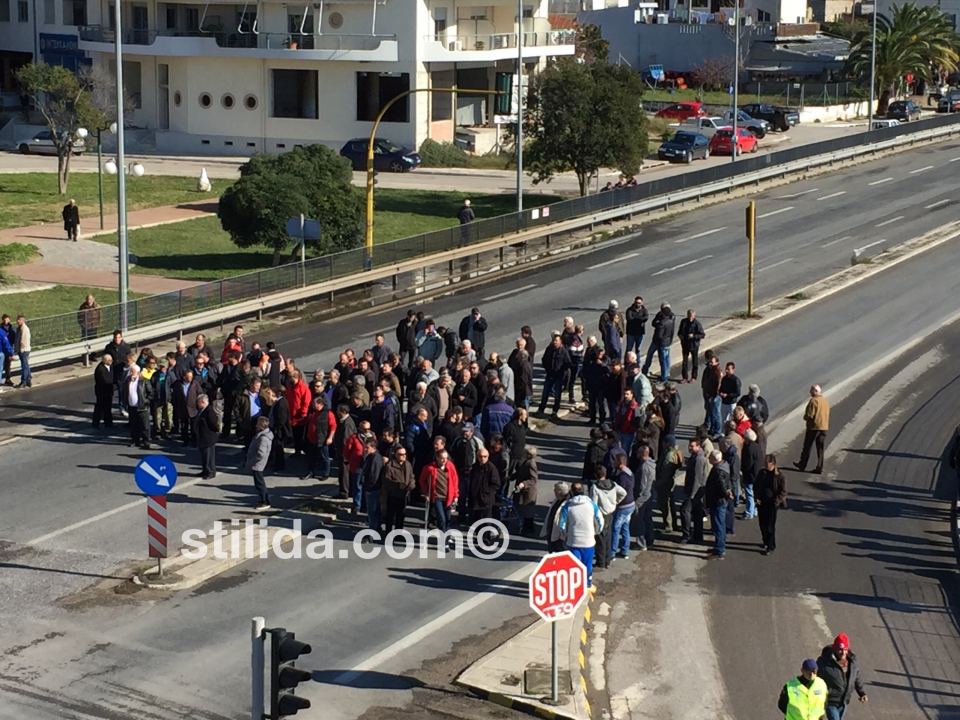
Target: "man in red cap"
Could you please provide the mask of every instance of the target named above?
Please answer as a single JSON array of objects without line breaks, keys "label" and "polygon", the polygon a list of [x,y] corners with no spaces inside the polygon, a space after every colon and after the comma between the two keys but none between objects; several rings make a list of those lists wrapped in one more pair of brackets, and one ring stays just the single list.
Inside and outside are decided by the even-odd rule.
[{"label": "man in red cap", "polygon": [[844,633],[839,633],[832,644],[824,648],[818,661],[819,675],[826,683],[828,690],[826,713],[827,720],[843,720],[846,710],[852,699],[853,692],[856,691],[860,703],[866,703],[868,699],[861,680],[859,663],[856,655],[851,650],[848,636]]}]

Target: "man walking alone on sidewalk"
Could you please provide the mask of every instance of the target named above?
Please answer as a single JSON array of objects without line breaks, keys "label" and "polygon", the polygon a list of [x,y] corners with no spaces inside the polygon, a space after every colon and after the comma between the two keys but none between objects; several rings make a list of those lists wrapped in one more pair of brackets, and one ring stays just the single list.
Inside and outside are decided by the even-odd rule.
[{"label": "man walking alone on sidewalk", "polygon": [[76,203],[75,199],[70,199],[68,203],[62,208],[62,217],[68,241],[71,240],[77,243],[80,223],[79,209]]}]

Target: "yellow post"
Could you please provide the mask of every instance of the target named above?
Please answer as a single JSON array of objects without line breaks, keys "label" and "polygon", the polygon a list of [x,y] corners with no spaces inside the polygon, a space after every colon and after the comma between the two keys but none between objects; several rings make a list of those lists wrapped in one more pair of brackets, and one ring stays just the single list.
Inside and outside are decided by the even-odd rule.
[{"label": "yellow post", "polygon": [[372,268],[374,239],[374,145],[378,128],[387,111],[398,101],[415,93],[422,92],[439,92],[495,95],[502,94],[495,90],[466,89],[462,88],[418,88],[402,92],[390,99],[382,108],[375,119],[370,133],[367,150],[366,179],[366,211],[365,234],[365,269]]},{"label": "yellow post", "polygon": [[750,201],[746,209],[746,215],[745,230],[748,241],[748,261],[747,284],[747,317],[753,316],[754,296],[754,274],[755,252],[756,228],[756,201]]}]

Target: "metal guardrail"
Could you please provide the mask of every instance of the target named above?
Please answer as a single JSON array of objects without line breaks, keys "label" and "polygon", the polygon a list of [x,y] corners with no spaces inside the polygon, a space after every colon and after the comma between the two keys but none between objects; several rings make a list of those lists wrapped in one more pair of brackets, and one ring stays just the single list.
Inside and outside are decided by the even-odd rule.
[{"label": "metal guardrail", "polygon": [[[597,223],[654,210],[723,191],[900,145],[905,137],[916,142],[960,132],[960,113],[794,148],[648,182],[629,188],[601,193],[406,238],[375,246],[373,267],[364,268],[364,249],[360,248],[211,282],[173,292],[133,300],[128,303],[128,329],[138,336],[161,337],[166,332],[189,329],[275,307],[382,280],[438,263],[470,257],[491,248],[522,244],[539,237],[574,231]],[[31,364],[60,362],[101,347],[100,338],[110,333],[119,321],[119,304],[102,307],[99,325],[83,329],[75,312],[30,320],[34,349]]]}]

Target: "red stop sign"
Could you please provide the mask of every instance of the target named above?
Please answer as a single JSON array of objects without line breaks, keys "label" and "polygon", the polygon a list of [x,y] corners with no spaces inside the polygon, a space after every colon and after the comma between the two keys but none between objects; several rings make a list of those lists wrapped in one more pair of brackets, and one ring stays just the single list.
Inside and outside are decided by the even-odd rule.
[{"label": "red stop sign", "polygon": [[529,604],[542,618],[548,621],[563,619],[572,616],[587,594],[587,572],[585,566],[571,553],[567,551],[548,555],[541,560],[529,579]]}]

